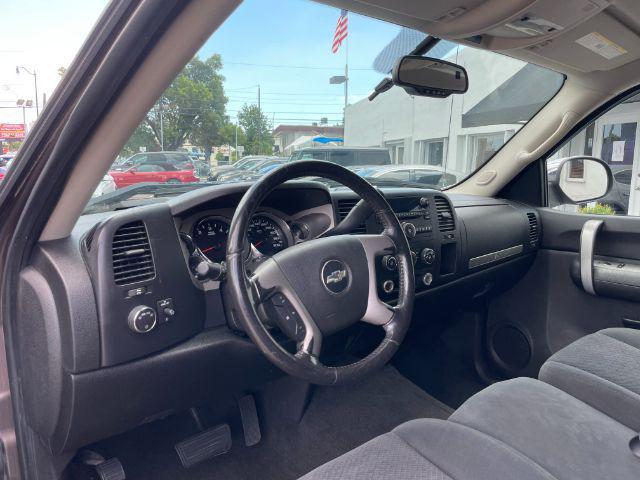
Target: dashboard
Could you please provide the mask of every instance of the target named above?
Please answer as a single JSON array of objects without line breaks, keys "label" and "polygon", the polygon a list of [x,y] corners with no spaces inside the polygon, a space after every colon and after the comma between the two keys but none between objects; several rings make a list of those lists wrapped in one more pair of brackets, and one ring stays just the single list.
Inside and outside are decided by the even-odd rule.
[{"label": "dashboard", "polygon": [[[244,334],[225,304],[224,281],[199,279],[190,260],[189,240],[212,262],[223,262],[230,222],[248,184],[229,184],[201,188],[160,203],[82,217],[69,238],[40,245],[22,279],[24,345],[19,346],[34,377],[44,380],[24,385],[30,424],[52,451],[70,450],[128,429],[162,415],[214,399],[223,392],[248,390],[279,374]],[[452,308],[511,285],[526,273],[538,248],[541,233],[536,209],[500,199],[448,194],[428,189],[386,188],[381,190],[400,220],[411,247],[415,273],[416,296],[432,307]],[[330,189],[320,182],[288,182],[271,193],[256,209],[246,238],[252,261],[316,238],[342,221],[360,199],[345,188]],[[398,283],[397,260],[386,254],[376,259],[376,285],[380,298],[391,304],[395,301]],[[383,228],[372,214],[351,233],[379,233]],[[63,370],[54,367],[63,361]]]}]

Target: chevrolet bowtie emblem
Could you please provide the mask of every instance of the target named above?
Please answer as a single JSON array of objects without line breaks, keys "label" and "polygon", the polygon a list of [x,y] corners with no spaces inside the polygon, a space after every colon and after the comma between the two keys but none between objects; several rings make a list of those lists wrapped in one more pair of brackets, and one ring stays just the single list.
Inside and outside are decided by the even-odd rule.
[{"label": "chevrolet bowtie emblem", "polygon": [[347,275],[347,271],[345,270],[336,270],[328,275],[326,278],[326,284],[337,283],[343,280]]}]

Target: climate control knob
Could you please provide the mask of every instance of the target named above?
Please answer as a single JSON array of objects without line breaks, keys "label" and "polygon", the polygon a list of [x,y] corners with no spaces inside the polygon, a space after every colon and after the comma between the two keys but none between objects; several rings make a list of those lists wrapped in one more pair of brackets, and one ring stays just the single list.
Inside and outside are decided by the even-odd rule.
[{"label": "climate control knob", "polygon": [[133,332],[142,334],[144,333],[148,333],[156,327],[157,322],[157,318],[155,310],[149,306],[139,305],[132,309],[128,316],[128,323],[129,327]]},{"label": "climate control knob", "polygon": [[420,258],[422,262],[426,265],[431,265],[435,262],[436,258],[436,254],[434,250],[430,248],[424,248],[421,252],[420,254]]},{"label": "climate control knob", "polygon": [[407,222],[402,224],[402,227],[407,238],[411,239],[415,237],[417,232],[416,233],[416,228],[414,224]]}]

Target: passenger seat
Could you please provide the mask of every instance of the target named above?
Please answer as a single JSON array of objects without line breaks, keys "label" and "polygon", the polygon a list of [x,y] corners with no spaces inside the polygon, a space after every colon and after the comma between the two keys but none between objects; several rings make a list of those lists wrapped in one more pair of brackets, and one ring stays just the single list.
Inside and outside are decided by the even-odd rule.
[{"label": "passenger seat", "polygon": [[542,367],[539,374],[539,379],[558,388],[589,405],[637,432],[640,431],[640,330],[621,328],[609,328],[584,337],[553,354]]}]

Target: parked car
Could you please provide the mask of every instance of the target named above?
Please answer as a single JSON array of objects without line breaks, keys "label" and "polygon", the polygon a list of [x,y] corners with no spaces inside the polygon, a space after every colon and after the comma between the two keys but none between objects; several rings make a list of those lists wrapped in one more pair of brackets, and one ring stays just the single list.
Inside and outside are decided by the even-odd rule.
[{"label": "parked car", "polygon": [[455,175],[423,165],[385,165],[387,166],[364,167],[357,167],[354,171],[360,176],[369,179],[392,180],[410,183],[414,183],[427,185],[433,188],[441,189],[456,183],[458,178]]},{"label": "parked car", "polygon": [[92,195],[92,198],[98,197],[108,193],[114,192],[118,187],[115,181],[113,176],[109,174],[106,174],[101,181],[96,189]]},{"label": "parked car", "polygon": [[162,152],[145,152],[137,153],[127,159],[114,163],[111,170],[118,171],[124,171],[134,166],[142,164],[148,164],[157,162],[168,163],[180,170],[195,169],[193,158],[186,152],[164,151]]},{"label": "parked car", "polygon": [[13,153],[7,153],[9,154],[4,154],[0,155],[0,167],[5,167],[9,161],[10,162],[15,156],[15,154]]},{"label": "parked car", "polygon": [[186,169],[180,170],[166,162],[158,162],[156,163],[148,163],[142,164],[132,167],[125,171],[112,171],[108,173],[113,179],[118,189],[134,184],[145,182],[170,183],[185,183],[198,182],[198,178],[194,174],[193,169]]},{"label": "parked car", "polygon": [[242,178],[244,176],[255,175],[259,170],[272,165],[276,165],[278,166],[288,161],[287,159],[272,157],[266,157],[268,158],[257,159],[244,165],[243,168],[231,170],[219,175],[216,180],[221,182],[225,182],[234,179]]},{"label": "parked car", "polygon": [[381,165],[387,165],[392,164],[388,148],[360,147],[315,147],[313,148],[305,148],[294,152],[291,156],[291,161],[308,160],[320,160],[327,161],[338,164],[345,167],[349,167],[366,165],[370,166]]},{"label": "parked car", "polygon": [[216,181],[220,175],[239,170],[246,170],[260,163],[261,161],[269,159],[277,159],[280,157],[264,156],[245,156],[233,164],[223,165],[219,165],[211,170],[208,180],[211,181]]},{"label": "parked car", "polygon": [[260,166],[257,171],[246,171],[237,173],[237,176],[229,176],[226,181],[227,182],[254,181],[266,174],[288,162],[285,160],[280,161],[268,162]]}]

